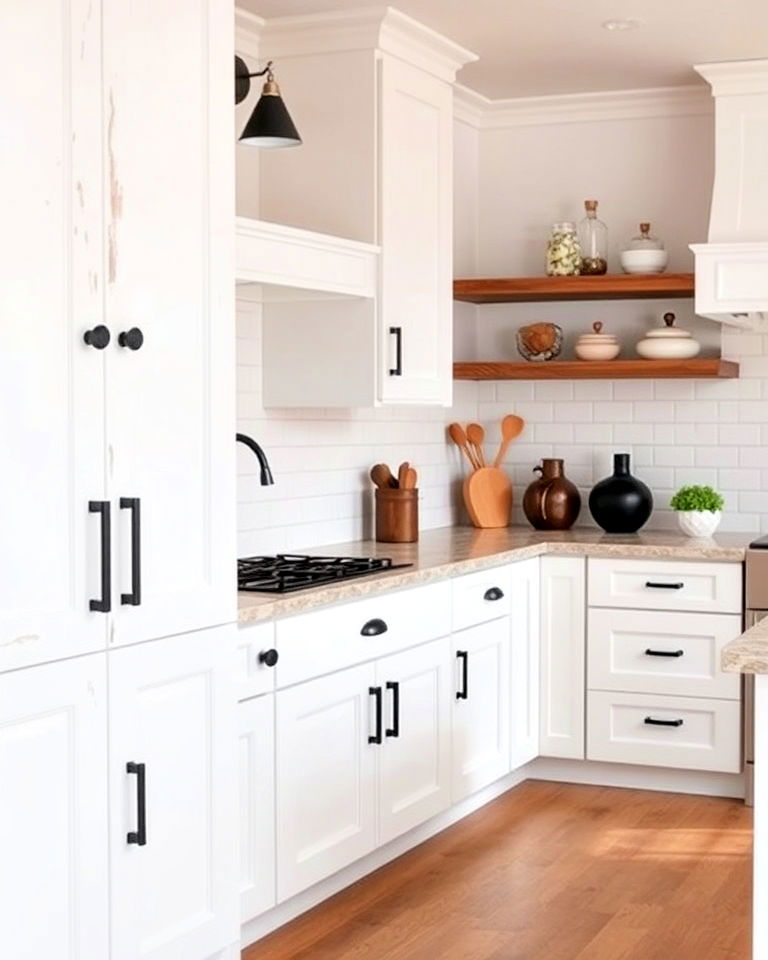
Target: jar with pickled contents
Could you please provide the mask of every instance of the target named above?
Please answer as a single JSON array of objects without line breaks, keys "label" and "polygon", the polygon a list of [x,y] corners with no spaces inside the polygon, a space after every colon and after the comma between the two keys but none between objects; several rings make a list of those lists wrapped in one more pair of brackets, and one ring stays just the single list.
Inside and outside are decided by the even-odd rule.
[{"label": "jar with pickled contents", "polygon": [[581,271],[581,252],[574,223],[569,221],[553,223],[552,231],[547,248],[547,276],[564,276],[579,275]]}]

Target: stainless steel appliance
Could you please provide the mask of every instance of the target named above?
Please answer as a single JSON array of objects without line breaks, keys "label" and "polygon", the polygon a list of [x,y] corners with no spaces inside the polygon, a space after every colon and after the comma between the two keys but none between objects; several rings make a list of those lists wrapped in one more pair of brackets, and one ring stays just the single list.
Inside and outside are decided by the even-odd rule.
[{"label": "stainless steel appliance", "polygon": [[[759,621],[768,616],[768,536],[764,536],[752,542],[747,551],[745,581],[745,628],[749,628]],[[751,806],[753,802],[754,778],[754,676],[745,675],[743,695],[744,711],[744,750],[746,783],[745,792],[745,802]]]}]

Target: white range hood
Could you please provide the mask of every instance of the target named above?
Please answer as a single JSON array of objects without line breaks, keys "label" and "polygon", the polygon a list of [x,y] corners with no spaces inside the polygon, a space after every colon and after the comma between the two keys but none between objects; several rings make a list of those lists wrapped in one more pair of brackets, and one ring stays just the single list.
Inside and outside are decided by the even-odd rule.
[{"label": "white range hood", "polygon": [[695,310],[697,314],[731,325],[755,328],[768,322],[768,59],[708,64],[694,67],[710,83],[715,101],[715,176],[707,244],[691,245],[696,262]]}]

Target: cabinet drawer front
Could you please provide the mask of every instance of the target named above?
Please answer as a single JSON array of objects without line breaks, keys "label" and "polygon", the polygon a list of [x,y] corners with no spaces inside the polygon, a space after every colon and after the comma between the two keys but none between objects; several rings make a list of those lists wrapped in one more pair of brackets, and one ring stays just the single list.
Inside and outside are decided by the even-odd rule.
[{"label": "cabinet drawer front", "polygon": [[276,623],[276,638],[280,656],[276,671],[276,685],[282,687],[380,657],[422,642],[448,635],[450,631],[450,582],[445,581],[417,588],[370,598],[281,620]]},{"label": "cabinet drawer front", "polygon": [[720,656],[723,646],[741,633],[741,617],[737,615],[637,611],[629,615],[623,610],[593,609],[589,611],[588,650],[588,685],[591,689],[719,698],[738,700],[740,696],[740,677],[736,674],[726,674],[720,668]]},{"label": "cabinet drawer front", "polygon": [[659,766],[672,766],[684,769],[737,773],[741,771],[741,704],[737,701],[715,700],[613,692],[589,691],[588,696],[588,731],[587,760]]},{"label": "cabinet drawer front", "polygon": [[511,566],[504,566],[469,574],[452,580],[453,600],[453,629],[456,631],[503,616],[509,615],[511,594]]},{"label": "cabinet drawer front", "polygon": [[236,674],[237,696],[240,701],[273,691],[275,683],[275,665],[270,666],[277,651],[274,622],[251,626],[244,626],[238,629],[237,642],[237,670]]},{"label": "cabinet drawer front", "polygon": [[707,612],[740,613],[742,608],[742,565],[737,563],[686,563],[652,560],[631,560],[591,559],[588,563],[588,594],[590,606],[595,606]]}]

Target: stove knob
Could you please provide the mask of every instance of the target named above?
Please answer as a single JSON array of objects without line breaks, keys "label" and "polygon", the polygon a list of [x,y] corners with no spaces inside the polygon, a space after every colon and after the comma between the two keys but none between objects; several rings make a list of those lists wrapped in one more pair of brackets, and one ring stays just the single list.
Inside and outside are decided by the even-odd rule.
[{"label": "stove knob", "polygon": [[274,649],[270,649],[265,651],[260,652],[258,656],[259,663],[263,664],[269,667],[273,667],[277,664],[279,657],[278,651]]}]

